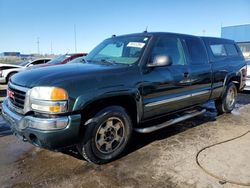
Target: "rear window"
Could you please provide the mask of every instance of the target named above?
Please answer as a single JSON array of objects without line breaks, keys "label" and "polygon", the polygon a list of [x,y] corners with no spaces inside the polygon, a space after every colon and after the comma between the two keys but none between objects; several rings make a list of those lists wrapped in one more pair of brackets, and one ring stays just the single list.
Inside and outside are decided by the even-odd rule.
[{"label": "rear window", "polygon": [[211,45],[210,46],[210,47],[214,56],[217,57],[223,57],[227,56],[226,49],[225,51],[225,46],[222,44],[213,44]]},{"label": "rear window", "polygon": [[238,52],[234,44],[225,44],[225,47],[228,55],[231,56],[238,56]]},{"label": "rear window", "polygon": [[188,38],[184,40],[187,46],[189,54],[189,57],[191,64],[197,65],[199,64],[203,64],[207,62],[206,54],[205,49],[200,39],[198,38]]}]

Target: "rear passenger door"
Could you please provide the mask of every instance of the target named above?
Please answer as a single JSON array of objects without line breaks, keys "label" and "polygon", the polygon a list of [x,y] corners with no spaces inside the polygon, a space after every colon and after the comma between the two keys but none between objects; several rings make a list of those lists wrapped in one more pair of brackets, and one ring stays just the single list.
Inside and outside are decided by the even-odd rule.
[{"label": "rear passenger door", "polygon": [[189,80],[191,93],[192,93],[192,96],[189,103],[193,105],[203,103],[209,100],[210,94],[211,94],[212,76],[211,65],[208,60],[206,51],[205,46],[202,40],[198,37],[185,37],[185,42],[187,58],[188,66],[188,74],[187,76]]}]

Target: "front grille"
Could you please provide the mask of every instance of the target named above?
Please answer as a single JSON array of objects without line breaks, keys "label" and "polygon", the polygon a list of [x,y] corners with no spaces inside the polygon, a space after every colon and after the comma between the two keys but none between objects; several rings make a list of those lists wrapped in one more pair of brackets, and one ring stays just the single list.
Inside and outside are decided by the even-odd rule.
[{"label": "front grille", "polygon": [[24,108],[25,99],[26,91],[21,90],[15,87],[10,84],[9,83],[8,90],[11,92],[13,92],[13,96],[11,98],[9,95],[9,99],[12,104],[16,107],[23,110]]}]

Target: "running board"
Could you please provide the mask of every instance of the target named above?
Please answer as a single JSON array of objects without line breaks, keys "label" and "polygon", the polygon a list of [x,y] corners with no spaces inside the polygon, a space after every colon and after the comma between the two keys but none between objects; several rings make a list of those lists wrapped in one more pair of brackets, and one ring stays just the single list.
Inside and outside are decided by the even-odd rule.
[{"label": "running board", "polygon": [[173,119],[170,120],[163,123],[157,125],[144,128],[139,128],[133,129],[137,132],[142,133],[150,133],[157,130],[164,128],[169,126],[180,122],[191,118],[202,114],[206,112],[206,109],[203,109],[199,111],[198,110],[188,114],[186,114],[177,118]]}]

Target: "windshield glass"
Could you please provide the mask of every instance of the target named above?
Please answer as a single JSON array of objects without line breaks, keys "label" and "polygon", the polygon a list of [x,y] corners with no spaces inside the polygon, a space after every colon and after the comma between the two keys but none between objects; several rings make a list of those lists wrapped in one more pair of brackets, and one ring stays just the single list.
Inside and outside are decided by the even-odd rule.
[{"label": "windshield glass", "polygon": [[77,63],[85,63],[84,58],[85,57],[79,57],[72,60],[73,61],[68,62],[68,64]]},{"label": "windshield glass", "polygon": [[25,66],[30,63],[29,61],[27,62],[22,62],[18,64],[21,66]]},{"label": "windshield glass", "polygon": [[69,57],[71,57],[69,55],[65,54],[66,55],[62,55],[47,62],[47,64],[53,64],[54,65],[59,64],[63,61]]},{"label": "windshield glass", "polygon": [[141,36],[136,36],[138,37],[132,36],[130,37],[128,36],[124,37],[115,37],[108,39],[104,41],[91,51],[85,58],[88,62],[107,62],[111,63],[128,64],[128,65],[136,63],[139,59],[149,39],[149,37]]}]

